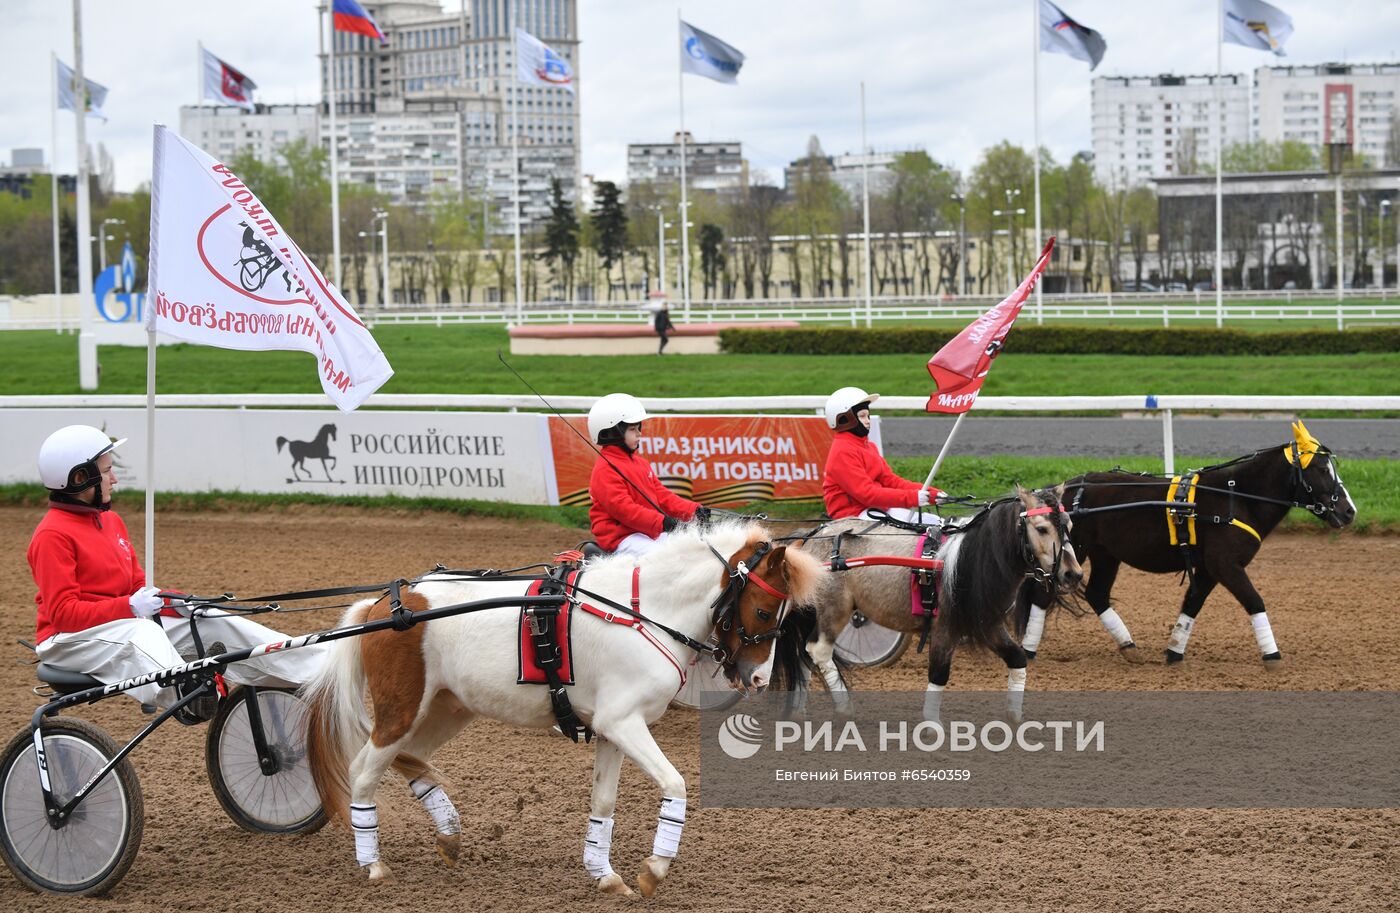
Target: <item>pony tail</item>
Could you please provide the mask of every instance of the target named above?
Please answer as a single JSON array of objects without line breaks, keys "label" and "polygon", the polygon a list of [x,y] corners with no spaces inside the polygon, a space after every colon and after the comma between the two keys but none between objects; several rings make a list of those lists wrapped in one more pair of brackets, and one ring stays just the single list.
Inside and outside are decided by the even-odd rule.
[{"label": "pony tail", "polygon": [[[308,706],[306,739],[308,758],[314,782],[324,810],[328,817],[348,826],[350,791],[348,769],[351,758],[369,738],[372,724],[364,700],[365,677],[360,644],[357,638],[348,637],[327,644],[327,656],[319,672],[299,690],[299,695]],[[363,623],[375,600],[364,600],[351,606],[341,619],[341,627]]]}]

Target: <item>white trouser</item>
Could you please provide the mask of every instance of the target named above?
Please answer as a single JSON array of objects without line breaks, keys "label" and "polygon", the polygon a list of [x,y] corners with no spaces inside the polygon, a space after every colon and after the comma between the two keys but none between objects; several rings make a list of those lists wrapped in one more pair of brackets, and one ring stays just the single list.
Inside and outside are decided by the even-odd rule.
[{"label": "white trouser", "polygon": [[622,541],[615,550],[614,554],[623,554],[638,557],[644,556],[653,550],[668,537],[668,533],[663,531],[656,539],[652,538],[640,533],[631,534]]},{"label": "white trouser", "polygon": [[[931,506],[922,508],[922,514],[919,508],[880,508],[883,512],[893,519],[914,523],[921,523],[927,525],[935,525],[941,522],[937,514]],[[863,519],[874,519],[870,513],[870,508],[858,515]]]},{"label": "white trouser", "polygon": [[[197,656],[188,618],[158,616],[159,623],[141,618],[120,619],[77,632],[56,634],[37,645],[39,660],[66,670],[88,674],[106,684],[165,669]],[[294,688],[305,682],[318,670],[324,658],[324,646],[313,644],[229,665],[224,677],[233,684]],[[197,623],[200,638],[206,649],[216,641],[224,643],[226,652],[288,639],[284,635],[246,618],[221,613],[200,618]],[[168,706],[175,701],[174,689],[143,685],[125,692],[143,703]]]}]

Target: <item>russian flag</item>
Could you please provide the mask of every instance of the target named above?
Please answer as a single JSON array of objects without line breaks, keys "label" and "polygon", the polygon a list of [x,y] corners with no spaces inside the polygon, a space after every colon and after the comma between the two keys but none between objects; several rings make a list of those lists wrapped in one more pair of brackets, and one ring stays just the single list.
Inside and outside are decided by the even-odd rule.
[{"label": "russian flag", "polygon": [[333,22],[335,30],[357,33],[387,43],[386,37],[370,14],[355,0],[333,0]]}]

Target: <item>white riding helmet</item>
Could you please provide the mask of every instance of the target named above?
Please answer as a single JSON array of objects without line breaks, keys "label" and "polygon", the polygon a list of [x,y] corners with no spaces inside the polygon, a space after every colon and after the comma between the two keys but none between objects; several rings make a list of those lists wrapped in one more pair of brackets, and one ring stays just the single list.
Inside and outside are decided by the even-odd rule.
[{"label": "white riding helmet", "polygon": [[634,424],[643,422],[648,416],[640,401],[631,395],[623,393],[613,393],[599,399],[589,411],[587,421],[590,438],[596,443],[602,443],[601,436],[621,423]]},{"label": "white riding helmet", "polygon": [[863,403],[873,403],[879,398],[879,394],[869,394],[857,387],[842,387],[829,396],[825,405],[825,418],[829,428],[837,429],[840,416],[849,411],[854,407]]},{"label": "white riding helmet", "polygon": [[113,441],[105,432],[88,425],[70,425],[53,432],[41,446],[38,459],[41,481],[47,489],[75,494],[99,484],[101,474],[97,471],[96,462],[99,457],[123,444],[126,439]]}]

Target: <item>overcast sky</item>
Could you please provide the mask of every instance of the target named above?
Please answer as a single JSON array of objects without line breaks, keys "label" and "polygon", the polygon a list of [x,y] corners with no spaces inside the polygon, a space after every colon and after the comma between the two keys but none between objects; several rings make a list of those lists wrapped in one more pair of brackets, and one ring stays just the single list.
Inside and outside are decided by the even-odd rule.
[{"label": "overcast sky", "polygon": [[[961,170],[971,169],[981,149],[1002,140],[1032,144],[1032,0],[694,0],[683,8],[685,18],[748,55],[737,86],[686,76],[686,124],[699,141],[740,139],[751,166],[781,184],[783,165],[802,154],[810,135],[817,134],[828,154],[860,149],[859,82],[867,83],[869,141],[877,149],[925,148],[934,158]],[[317,98],[317,17],[311,0],[247,0],[234,4],[186,0],[128,0],[120,3],[88,1],[83,8],[86,74],[110,88],[107,123],[89,121],[89,142],[103,142],[115,158],[118,190],[131,190],[150,177],[151,123],[178,125],[178,107],[196,100],[196,41],[251,75],[264,102],[309,102]],[[579,0],[583,170],[602,179],[624,180],[626,143],[666,140],[678,126],[676,6],[654,0]],[[1104,35],[1109,48],[1095,75],[1194,74],[1215,71],[1215,0],[1063,0],[1065,12]],[[49,54],[54,51],[71,64],[73,55],[71,0],[4,0],[6,38],[0,75],[0,164],[10,162],[10,148],[51,146]],[[1279,0],[1296,24],[1285,59],[1229,44],[1224,47],[1225,72],[1245,72],[1272,63],[1400,61],[1400,3],[1393,0]],[[1063,55],[1041,57],[1041,140],[1060,161],[1091,144],[1088,65]],[[72,170],[73,116],[65,111],[59,126],[59,168]]]}]

